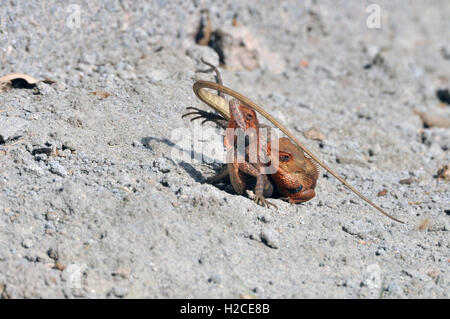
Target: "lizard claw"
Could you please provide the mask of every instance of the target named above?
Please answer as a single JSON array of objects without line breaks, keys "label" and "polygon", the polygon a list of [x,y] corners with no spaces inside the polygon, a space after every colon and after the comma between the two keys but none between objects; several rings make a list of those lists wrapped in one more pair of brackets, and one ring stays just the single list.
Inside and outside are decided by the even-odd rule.
[{"label": "lizard claw", "polygon": [[222,118],[220,115],[202,110],[195,107],[187,107],[186,110],[193,110],[192,112],[188,112],[182,115],[182,119],[183,118],[187,116],[194,115],[196,116],[192,118],[189,120],[192,121],[199,119],[204,119],[201,123],[202,125],[208,121],[213,122],[218,121],[216,120],[221,120]]}]

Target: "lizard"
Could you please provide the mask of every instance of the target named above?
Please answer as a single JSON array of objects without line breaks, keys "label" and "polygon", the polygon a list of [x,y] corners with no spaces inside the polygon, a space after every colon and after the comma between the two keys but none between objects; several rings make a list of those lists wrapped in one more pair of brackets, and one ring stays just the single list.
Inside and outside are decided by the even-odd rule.
[{"label": "lizard", "polygon": [[278,148],[272,147],[272,143],[267,143],[267,152],[271,158],[278,155],[277,173],[269,175],[281,197],[291,203],[300,203],[308,201],[315,197],[315,188],[318,177],[318,171],[317,166],[310,158],[306,157],[301,149],[290,141],[292,140],[282,136],[278,141]]},{"label": "lizard", "polygon": [[[206,183],[214,184],[228,177],[237,194],[242,195],[247,188],[250,181],[248,177],[251,176],[255,178],[256,182],[254,191],[255,195],[255,202],[264,206],[277,206],[266,200],[265,197],[270,197],[273,192],[273,186],[265,174],[260,172],[261,163],[258,156],[255,163],[249,161],[251,145],[251,143],[256,143],[256,147],[251,150],[258,152],[260,147],[262,147],[259,143],[259,129],[260,125],[256,116],[256,112],[236,99],[232,99],[229,103],[230,118],[225,119],[219,115],[207,112],[194,108],[187,108],[197,110],[194,112],[186,113],[182,117],[193,114],[198,115],[190,120],[192,121],[202,117],[207,121],[212,121],[227,130],[224,140],[224,144],[227,150],[227,163],[221,168],[217,174],[207,179]],[[235,133],[238,128],[246,134],[245,147],[244,161],[239,163],[236,156],[239,151],[236,145],[237,137]]]},{"label": "lizard", "polygon": [[[273,184],[268,180],[267,175],[261,173],[260,167],[262,166],[259,156],[259,151],[261,147],[259,139],[259,123],[255,111],[234,98],[229,101],[230,116],[229,123],[227,129],[224,143],[228,151],[228,156],[227,165],[230,181],[233,187],[238,194],[242,195],[247,187],[248,181],[248,176],[252,176],[257,179],[254,190],[256,202],[264,206],[277,206],[265,199],[273,194]],[[236,129],[240,129],[246,134],[248,139],[245,142],[245,160],[239,163],[236,156],[232,158],[230,156],[235,155],[233,151],[239,151],[236,146]],[[256,162],[250,162],[250,152],[256,152]]]},{"label": "lizard", "polygon": [[[259,129],[260,125],[257,118],[256,112],[236,99],[232,99],[228,104],[228,114],[231,114],[226,120],[220,116],[213,113],[210,113],[194,108],[195,112],[186,113],[182,117],[193,114],[199,115],[190,120],[192,121],[199,118],[204,118],[206,122],[209,120],[214,121],[223,128],[227,129],[227,133],[224,139],[224,143],[227,150],[227,162],[217,174],[207,179],[207,183],[213,184],[222,180],[228,178],[237,194],[242,195],[248,187],[250,182],[249,178],[250,176],[256,179],[254,191],[255,196],[254,201],[263,206],[277,206],[270,202],[264,198],[272,196],[273,190],[273,185],[266,175],[261,173],[260,167],[262,166],[259,156],[259,149],[264,146],[259,144]],[[236,145],[237,137],[235,133],[240,130],[246,134],[245,147],[245,154],[241,154],[244,161],[239,163],[237,157],[238,149]],[[220,73],[215,66],[207,62],[202,57],[201,61],[214,69],[216,76],[216,81],[221,84],[222,81]],[[250,163],[251,151],[256,152],[256,162],[254,158]],[[218,90],[218,96],[224,96]]]},{"label": "lizard", "polygon": [[226,100],[221,96],[213,94],[205,89],[211,89],[219,91],[241,101],[259,113],[263,116],[278,128],[294,143],[316,163],[327,171],[355,194],[374,208],[384,215],[397,222],[404,224],[404,222],[387,213],[380,207],[367,198],[343,178],[335,172],[323,162],[305,146],[293,136],[293,134],[261,107],[243,95],[221,84],[208,81],[196,81],[193,86],[193,90],[197,97],[215,110],[221,115],[226,118],[229,117],[229,113]]},{"label": "lizard", "polygon": [[[314,189],[318,178],[318,171],[316,166],[309,158],[305,157],[301,149],[296,146],[287,138],[280,138],[279,140],[277,152],[271,152],[271,143],[269,139],[265,153],[269,153],[273,156],[279,155],[277,169],[276,173],[270,175],[272,181],[280,195],[291,203],[298,203],[307,201],[313,198],[315,195]],[[228,112],[224,112],[225,118],[220,115],[214,113],[208,112],[192,107],[186,108],[194,111],[183,115],[182,117],[189,115],[196,115],[191,121],[201,118],[203,118],[202,124],[208,121],[212,121],[222,128],[251,127],[255,129],[262,127],[271,129],[270,127],[257,121],[256,114],[253,110],[244,104],[239,103],[241,114],[236,114],[233,116],[227,116]],[[242,181],[246,181],[241,172],[237,173],[236,168],[229,164],[228,167],[224,167],[218,174],[207,180],[207,182],[214,182],[225,178],[229,176],[235,190],[239,189],[238,193],[242,193],[246,185]],[[241,117],[243,115],[252,117],[246,125],[242,124],[238,126],[235,123],[237,118]],[[202,62],[208,65],[215,71],[217,82],[222,83],[220,73],[216,67],[202,59]],[[232,105],[237,105],[237,100],[233,99],[230,103],[230,112]],[[270,188],[270,182],[265,181],[264,185],[265,189]],[[223,96],[220,91],[218,96]],[[269,196],[267,191],[264,195]],[[259,131],[256,132],[259,138]],[[260,167],[260,162],[256,167]],[[239,179],[236,180],[237,175]]]},{"label": "lizard", "polygon": [[[268,142],[266,151],[273,160],[273,156],[279,155],[277,170],[275,174],[269,174],[270,178],[278,194],[281,195],[281,199],[288,201],[290,203],[298,203],[305,202],[315,197],[315,193],[314,189],[318,178],[318,170],[316,164],[309,158],[304,156],[304,153],[294,144],[288,138],[282,137],[279,140],[277,149],[272,153],[272,142]],[[222,124],[228,120],[219,115],[201,110],[189,113],[198,115],[191,120],[202,118],[206,121],[211,121],[215,123],[219,126],[225,129],[228,127]],[[228,169],[222,169],[217,176],[221,179],[228,177]],[[207,179],[207,182],[216,181],[218,178]]]}]

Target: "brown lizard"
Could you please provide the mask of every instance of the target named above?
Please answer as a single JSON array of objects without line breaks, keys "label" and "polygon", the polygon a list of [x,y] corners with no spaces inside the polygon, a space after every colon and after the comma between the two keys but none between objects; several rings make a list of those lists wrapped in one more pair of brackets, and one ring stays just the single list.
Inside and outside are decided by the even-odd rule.
[{"label": "brown lizard", "polygon": [[[318,178],[318,170],[316,164],[309,158],[304,156],[303,152],[287,138],[283,137],[279,139],[277,150],[272,151],[272,144],[269,140],[267,144],[267,152],[271,157],[278,155],[278,162],[277,173],[269,175],[272,182],[281,198],[291,203],[298,203],[305,202],[315,197],[315,193],[314,189]],[[189,113],[198,115],[191,120],[202,118],[206,121],[211,121],[223,128],[227,128],[223,124],[227,120],[219,115],[197,109],[197,111]],[[228,177],[229,169],[226,167],[211,179],[208,179],[207,182],[213,183]],[[264,124],[260,124],[260,127],[264,127]],[[271,196],[264,193],[265,196]],[[191,106],[189,109],[193,109]]]},{"label": "brown lizard", "polygon": [[225,118],[229,117],[229,113],[226,100],[221,96],[213,94],[206,90],[207,88],[219,91],[241,101],[264,116],[268,120],[277,127],[285,134],[315,162],[326,170],[348,188],[359,197],[386,216],[400,223],[404,223],[404,222],[390,215],[363,195],[345,180],[336,173],[324,163],[299,141],[280,123],[262,108],[248,98],[229,88],[224,86],[221,84],[208,81],[198,81],[193,84],[193,89],[197,97],[214,109]]},{"label": "brown lizard", "polygon": [[[192,121],[199,118],[204,118],[203,124],[206,121],[211,121],[228,130],[224,140],[224,143],[227,149],[227,164],[214,176],[207,179],[206,182],[212,184],[228,178],[237,194],[242,195],[249,186],[250,182],[249,177],[252,177],[256,179],[254,191],[255,195],[254,201],[263,206],[276,206],[264,198],[269,197],[273,194],[273,186],[266,174],[262,174],[260,169],[262,165],[259,156],[260,147],[265,149],[265,145],[260,145],[259,140],[259,129],[260,125],[257,118],[256,112],[238,100],[232,99],[229,103],[227,112],[230,116],[225,119],[219,115],[203,111],[199,109],[190,107],[195,112],[186,113],[182,117],[193,114],[198,115],[190,120]],[[246,136],[245,154],[240,154],[244,161],[238,161],[238,152],[236,130],[241,130]],[[202,62],[210,66],[216,72],[216,81],[221,84],[222,82],[219,70],[213,65],[201,59]],[[221,96],[220,90],[217,95]]]},{"label": "brown lizard", "polygon": [[[255,194],[255,202],[264,206],[276,206],[265,199],[265,197],[270,197],[273,192],[273,185],[267,177],[267,175],[261,173],[260,168],[262,165],[258,156],[256,156],[256,160],[250,161],[250,152],[258,152],[260,147],[266,147],[259,144],[259,129],[260,125],[256,116],[256,112],[236,99],[232,99],[229,103],[230,119],[225,119],[218,115],[190,107],[187,109],[194,109],[197,111],[184,114],[182,117],[193,114],[198,115],[190,120],[192,121],[201,118],[205,121],[212,121],[223,128],[227,129],[224,143],[227,150],[227,162],[217,174],[207,179],[206,182],[212,184],[228,178],[237,194],[242,195],[248,187],[250,182],[249,177],[254,177],[256,181],[254,192]],[[241,154],[245,161],[238,161],[238,155],[237,138],[236,134],[238,129],[242,130],[246,135],[245,154]]]},{"label": "brown lizard", "polygon": [[291,142],[291,140],[285,137],[281,137],[278,141],[278,148],[272,147],[272,143],[268,143],[267,148],[267,152],[271,158],[278,155],[278,164],[276,173],[270,175],[271,179],[275,185],[278,192],[284,199],[291,203],[298,203],[305,202],[315,197],[315,188],[318,177],[318,170],[316,165],[310,158],[306,157],[301,149]]},{"label": "brown lizard", "polygon": [[[227,133],[225,137],[224,143],[230,155],[236,155],[237,146],[236,129],[240,129],[246,134],[248,138],[245,145],[245,161],[238,162],[237,156],[228,159],[228,164],[227,164],[230,181],[237,193],[241,195],[243,194],[248,185],[248,176],[252,176],[256,178],[256,182],[254,191],[255,195],[255,202],[265,206],[276,206],[265,199],[273,194],[273,187],[266,174],[262,174],[260,169],[262,165],[259,156],[259,152],[260,148],[265,146],[260,145],[259,136],[259,123],[255,111],[242,103],[236,99],[232,99],[229,103],[229,107],[231,115],[227,129]],[[251,155],[255,155],[255,159],[250,161]]]}]

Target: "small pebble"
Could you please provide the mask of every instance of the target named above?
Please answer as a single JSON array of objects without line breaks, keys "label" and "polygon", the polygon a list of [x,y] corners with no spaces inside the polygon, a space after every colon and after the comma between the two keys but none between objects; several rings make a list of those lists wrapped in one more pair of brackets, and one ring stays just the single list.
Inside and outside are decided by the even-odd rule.
[{"label": "small pebble", "polygon": [[54,260],[58,260],[59,256],[58,252],[55,249],[51,248],[47,251],[48,256],[52,259]]},{"label": "small pebble", "polygon": [[209,284],[210,283],[220,284],[221,282],[221,277],[218,275],[212,275],[208,280]]},{"label": "small pebble", "polygon": [[258,218],[261,222],[266,223],[270,223],[271,221],[271,217],[267,215],[262,215]]},{"label": "small pebble", "polygon": [[273,231],[269,230],[263,230],[260,235],[260,238],[263,243],[267,246],[274,249],[278,249],[278,241]]},{"label": "small pebble", "polygon": [[113,288],[112,293],[113,295],[119,298],[121,298],[125,297],[128,293],[128,288],[124,286],[118,286]]},{"label": "small pebble", "polygon": [[50,172],[51,172],[59,176],[64,177],[68,175],[68,172],[65,167],[60,164],[59,162],[53,160],[48,162]]},{"label": "small pebble", "polygon": [[80,266],[76,264],[70,264],[63,270],[61,274],[61,278],[62,280],[67,282],[69,286],[71,286],[74,288],[78,288],[81,284],[81,280],[82,274]]}]

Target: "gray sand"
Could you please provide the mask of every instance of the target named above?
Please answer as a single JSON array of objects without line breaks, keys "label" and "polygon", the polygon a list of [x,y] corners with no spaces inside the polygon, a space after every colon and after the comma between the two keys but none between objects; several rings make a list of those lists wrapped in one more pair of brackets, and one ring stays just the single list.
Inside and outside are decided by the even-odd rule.
[{"label": "gray sand", "polygon": [[[235,298],[252,296],[260,298],[449,298],[449,239],[450,183],[436,177],[439,168],[450,163],[450,128],[425,128],[415,110],[450,118],[450,106],[437,100],[436,90],[450,88],[450,1],[377,1],[381,10],[380,28],[369,28],[366,23],[369,15],[365,1],[285,1],[259,1],[260,5],[229,1],[155,1],[89,1],[70,5],[57,1],[0,1],[0,76],[19,71],[41,79],[53,79],[55,84],[39,83],[35,89],[12,88],[0,94],[0,134],[6,143],[0,144],[0,297],[11,298]],[[315,199],[297,206],[272,198],[278,209],[260,207],[247,196],[237,196],[230,187],[203,184],[220,165],[173,159],[173,150],[190,152],[178,145],[174,132],[183,128],[189,133],[195,124],[181,117],[188,105],[208,109],[191,91],[196,79],[214,80],[213,74],[197,72],[208,68],[199,63],[200,56],[218,65],[219,56],[212,48],[194,44],[203,9],[209,8],[213,30],[234,34],[244,32],[245,46],[235,45],[236,55],[227,50],[227,66],[221,68],[224,83],[257,102],[275,116],[324,161],[367,196],[407,224],[394,223],[354,195],[321,168]],[[323,142],[304,138],[304,133],[313,127],[326,136]],[[95,90],[111,93],[106,97],[92,95]],[[387,189],[386,196],[376,196],[382,189]],[[236,12],[238,26],[231,25]],[[398,182],[410,178],[409,183]]]}]

